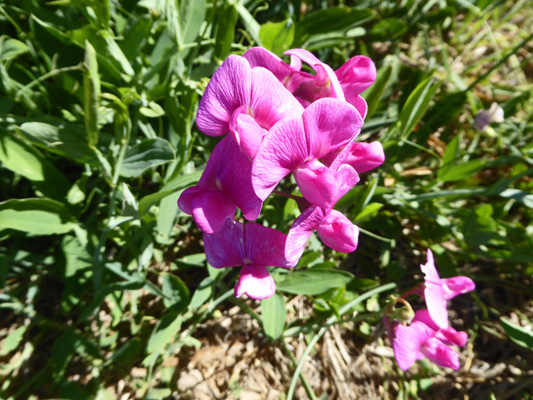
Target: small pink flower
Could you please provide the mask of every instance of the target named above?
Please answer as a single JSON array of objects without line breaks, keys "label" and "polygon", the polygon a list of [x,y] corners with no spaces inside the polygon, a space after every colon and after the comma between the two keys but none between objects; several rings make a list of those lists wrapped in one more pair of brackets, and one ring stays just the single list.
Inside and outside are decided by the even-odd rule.
[{"label": "small pink flower", "polygon": [[475,283],[468,277],[461,276],[445,279],[440,278],[435,267],[433,254],[429,248],[427,254],[427,263],[421,266],[421,271],[425,274],[425,278],[423,294],[428,308],[429,314],[433,320],[439,327],[444,329],[448,327],[447,301],[460,294],[469,292],[475,289]]},{"label": "small pink flower", "polygon": [[204,246],[207,260],[212,267],[218,268],[242,266],[240,278],[235,288],[235,297],[246,294],[253,299],[264,299],[272,296],[275,291],[275,282],[266,269],[267,266],[273,266],[291,268],[297,264],[286,260],[284,252],[287,235],[276,230],[253,223],[243,224],[227,219],[219,231],[213,234],[204,234]]},{"label": "small pink flower", "polygon": [[406,326],[396,321],[392,322],[388,317],[385,317],[385,322],[396,360],[400,369],[405,370],[409,369],[416,361],[425,358],[441,366],[458,370],[460,366],[458,353],[449,347],[451,345],[464,346],[468,337],[465,332],[457,332],[452,328],[440,329],[433,321],[426,310],[420,310],[415,313],[415,317],[411,323]]}]

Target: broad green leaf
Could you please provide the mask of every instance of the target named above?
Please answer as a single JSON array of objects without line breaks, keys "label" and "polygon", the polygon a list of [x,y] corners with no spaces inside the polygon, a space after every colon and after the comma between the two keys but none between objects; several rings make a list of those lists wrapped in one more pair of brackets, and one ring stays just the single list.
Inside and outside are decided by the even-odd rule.
[{"label": "broad green leaf", "polygon": [[409,96],[400,114],[400,136],[403,138],[407,138],[423,116],[436,91],[440,86],[442,82],[434,84],[432,75],[421,82]]},{"label": "broad green leaf", "polygon": [[360,212],[358,213],[354,219],[354,222],[358,222],[374,215],[383,207],[383,204],[379,203],[370,203]]},{"label": "broad green leaf", "polygon": [[121,167],[120,174],[124,177],[137,177],[150,168],[158,166],[174,160],[175,156],[173,148],[169,142],[160,138],[156,138],[152,139],[148,139],[127,149],[126,155]]},{"label": "broad green leaf", "polygon": [[181,328],[182,318],[177,312],[171,312],[162,317],[155,326],[147,345],[146,350],[148,354],[153,353],[160,350],[168,344],[170,343],[173,338],[176,338]]},{"label": "broad green leaf", "polygon": [[225,59],[230,51],[234,39],[235,31],[235,27],[238,17],[238,13],[235,5],[231,3],[227,3],[225,6],[221,7],[217,13],[217,26],[215,40],[215,56],[220,59]]},{"label": "broad green leaf", "polygon": [[157,216],[157,232],[165,237],[165,238],[169,236],[175,223],[175,220],[179,212],[177,203],[182,191],[181,189],[180,191],[172,193],[164,198],[160,201],[159,212]]},{"label": "broad green leaf", "polygon": [[200,170],[187,175],[179,176],[179,177],[168,182],[160,191],[146,196],[141,199],[139,203],[139,212],[141,216],[145,214],[149,209],[153,205],[157,204],[162,199],[177,191],[185,188],[197,183],[201,176],[204,170]]},{"label": "broad green leaf", "polygon": [[84,78],[85,104],[85,126],[88,137],[88,142],[90,147],[96,146],[98,142],[99,127],[98,126],[98,113],[100,90],[100,81],[98,71],[98,65],[95,51],[92,45],[86,39],[85,44],[85,61]]},{"label": "broad green leaf", "polygon": [[162,273],[162,291],[165,296],[163,300],[166,308],[176,312],[181,312],[186,308],[190,300],[190,294],[189,290],[183,281],[178,277],[169,273]]},{"label": "broad green leaf", "polygon": [[180,18],[181,22],[182,36],[184,43],[191,43],[196,41],[205,18],[206,12],[206,0],[182,0],[180,3]]},{"label": "broad green leaf", "polygon": [[18,40],[9,37],[3,34],[0,38],[0,61],[8,61],[13,59],[29,51],[29,47],[24,43]]},{"label": "broad green leaf", "polygon": [[312,269],[308,270],[294,271],[280,278],[276,283],[278,290],[292,294],[315,295],[321,294],[327,290],[345,285],[353,278],[353,275],[344,271],[320,269]]},{"label": "broad green leaf", "polygon": [[515,324],[503,318],[500,318],[500,323],[507,334],[512,341],[519,345],[528,349],[533,350],[533,327],[531,324],[529,330],[521,326]]},{"label": "broad green leaf", "polygon": [[31,199],[13,200],[8,200],[0,203],[0,229],[12,229],[38,235],[64,234],[74,228],[73,218],[65,205],[55,200],[40,198]]},{"label": "broad green leaf", "polygon": [[46,150],[67,158],[94,165],[98,165],[98,159],[94,150],[89,147],[84,135],[84,131],[79,126],[64,124],[55,125],[39,122],[28,122],[20,125],[20,133],[27,139],[38,146]]},{"label": "broad green leaf", "polygon": [[367,103],[368,107],[366,119],[368,120],[374,113],[378,107],[381,102],[382,97],[392,74],[392,67],[393,66],[389,65],[384,68],[380,69],[377,74],[376,80],[362,95],[365,99]]},{"label": "broad green leaf", "polygon": [[14,172],[35,183],[36,188],[49,197],[59,199],[65,197],[71,184],[64,175],[49,161],[35,149],[13,135],[0,128],[0,159],[5,167]]},{"label": "broad green leaf", "polygon": [[274,340],[278,339],[283,332],[285,324],[286,314],[285,302],[283,297],[281,294],[275,293],[274,295],[267,299],[261,301],[261,308],[263,328],[267,336]]},{"label": "broad green leaf", "polygon": [[368,9],[354,9],[346,7],[332,7],[315,11],[303,18],[296,26],[295,42],[294,45],[299,46],[311,36],[338,31],[345,31],[369,20],[374,14],[372,10]]},{"label": "broad green leaf", "polygon": [[21,342],[23,338],[23,336],[29,326],[25,325],[16,329],[7,336],[4,341],[2,347],[0,351],[0,356],[5,356],[17,348]]},{"label": "broad green leaf", "polygon": [[279,22],[263,24],[260,29],[259,34],[262,46],[280,56],[287,50],[289,50],[294,39],[295,26],[291,19]]}]

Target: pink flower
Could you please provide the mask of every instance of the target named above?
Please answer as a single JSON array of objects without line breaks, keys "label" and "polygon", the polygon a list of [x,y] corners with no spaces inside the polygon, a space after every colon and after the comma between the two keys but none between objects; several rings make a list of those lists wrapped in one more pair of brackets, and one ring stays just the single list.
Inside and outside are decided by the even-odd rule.
[{"label": "pink flower", "polygon": [[215,268],[242,266],[240,278],[235,288],[235,297],[245,294],[254,299],[264,299],[272,296],[275,291],[275,282],[266,269],[267,266],[273,266],[291,268],[296,265],[285,258],[284,252],[286,235],[276,230],[253,223],[244,224],[227,219],[220,230],[213,234],[204,234],[204,244],[207,261]]},{"label": "pink flower", "polygon": [[178,201],[179,208],[184,212],[193,216],[194,221],[204,233],[216,233],[222,226],[225,220],[234,217],[237,207],[241,209],[245,218],[249,220],[256,220],[262,208],[262,201],[256,196],[251,183],[251,169],[252,165],[248,158],[240,151],[238,146],[231,137],[226,137],[217,144],[197,185],[186,189],[181,195]]},{"label": "pink flower", "polygon": [[[330,153],[343,148],[358,135],[363,122],[357,110],[347,103],[336,99],[327,98],[316,101],[306,109],[301,117],[287,117],[276,124],[265,137],[255,156],[252,169],[252,183],[257,196],[262,200],[266,199],[284,177],[297,169],[311,169],[318,164],[312,163]],[[295,171],[296,176],[300,173]]]},{"label": "pink flower", "polygon": [[248,158],[252,159],[264,135],[274,124],[283,118],[292,115],[302,115],[303,108],[290,92],[281,84],[271,72],[261,67],[251,67],[247,59],[236,55],[230,55],[215,73],[210,81],[200,102],[196,121],[199,129],[206,134],[212,136],[220,136],[230,132]]},{"label": "pink flower", "polygon": [[439,328],[433,321],[426,310],[418,310],[410,325],[406,326],[398,322],[391,322],[389,318],[385,316],[385,323],[394,352],[395,358],[401,370],[406,370],[412,366],[415,361],[425,358],[441,366],[452,368],[456,370],[460,368],[459,358],[459,354],[448,346],[451,345],[464,346],[468,337],[465,332],[457,332],[451,327],[444,329]]},{"label": "pink flower", "polygon": [[429,248],[427,254],[427,264],[421,265],[421,269],[425,276],[423,295],[425,299],[429,313],[432,319],[439,327],[444,329],[448,327],[447,301],[458,295],[466,293],[475,289],[475,283],[468,277],[461,276],[445,279],[440,278],[435,267],[433,254]]}]

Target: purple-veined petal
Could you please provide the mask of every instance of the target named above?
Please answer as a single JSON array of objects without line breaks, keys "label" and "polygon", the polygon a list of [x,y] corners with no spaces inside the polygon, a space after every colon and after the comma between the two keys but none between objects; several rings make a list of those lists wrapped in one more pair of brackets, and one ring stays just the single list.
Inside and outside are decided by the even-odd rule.
[{"label": "purple-veined petal", "polygon": [[367,114],[368,108],[368,106],[365,99],[358,95],[351,92],[344,93],[346,101],[356,108],[357,110],[360,114],[363,120],[365,119]]},{"label": "purple-veined petal", "polygon": [[277,230],[254,223],[247,223],[244,227],[244,232],[245,254],[249,264],[254,265],[273,266],[290,268],[297,264],[291,264],[285,257],[285,248],[287,235]]},{"label": "purple-veined petal", "polygon": [[219,268],[241,266],[244,264],[245,257],[244,248],[244,235],[243,224],[227,219],[219,231],[213,234],[204,234],[204,247],[207,260],[209,264],[215,268]]},{"label": "purple-veined petal", "polygon": [[241,106],[249,104],[251,89],[251,69],[250,65],[246,59],[240,56],[234,55],[230,55],[218,69],[211,79],[200,102],[196,120],[199,129],[204,133],[211,136],[218,136],[223,135],[229,132],[229,123],[234,111]]},{"label": "purple-veined petal", "polygon": [[311,159],[318,159],[345,146],[358,135],[363,124],[363,120],[357,110],[349,104],[341,100],[330,98],[318,100],[310,105],[303,114],[303,122],[308,145],[308,153]]},{"label": "purple-veined petal", "polygon": [[275,188],[278,183],[288,174],[306,161],[308,156],[308,149],[301,117],[287,117],[276,124],[265,137],[258,150],[253,161],[252,174],[252,183],[256,194],[261,200],[265,200]]},{"label": "purple-veined petal", "polygon": [[454,298],[455,296],[473,291],[475,288],[475,283],[470,278],[463,276],[458,276],[456,277],[441,279],[441,283],[443,287],[444,298],[447,300]]},{"label": "purple-veined petal", "polygon": [[455,351],[436,338],[432,337],[427,340],[421,348],[420,351],[431,361],[441,366],[451,368],[457,371],[460,367],[459,358],[459,354]]},{"label": "purple-veined petal", "polygon": [[188,188],[183,191],[178,199],[178,206],[180,210],[189,215],[192,215],[192,199],[193,195],[204,190],[201,186],[194,186]]},{"label": "purple-veined petal", "polygon": [[305,164],[294,171],[294,176],[297,184],[304,198],[313,204],[328,210],[332,209],[336,202],[354,186],[359,181],[359,177],[354,169],[348,165],[342,165],[338,171],[328,168],[318,161],[313,161]]},{"label": "purple-veined petal", "polygon": [[359,229],[345,216],[337,210],[332,210],[330,213],[317,228],[317,233],[321,240],[329,247],[339,252],[348,253],[356,250],[358,243]]},{"label": "purple-veined petal", "polygon": [[284,117],[291,116],[301,116],[304,110],[302,106],[294,96],[276,78],[271,72],[261,67],[252,68],[252,82],[251,86],[250,111],[255,120],[264,128],[268,130]]},{"label": "purple-veined petal", "polygon": [[296,265],[304,251],[307,241],[312,234],[318,227],[325,217],[323,210],[319,207],[313,206],[305,210],[294,222],[291,227],[287,236],[285,251],[285,257],[292,264]]},{"label": "purple-veined petal", "polygon": [[245,265],[241,270],[240,277],[235,288],[235,297],[239,297],[244,294],[253,299],[265,299],[271,297],[275,292],[275,283],[273,279],[269,274],[265,266]]}]

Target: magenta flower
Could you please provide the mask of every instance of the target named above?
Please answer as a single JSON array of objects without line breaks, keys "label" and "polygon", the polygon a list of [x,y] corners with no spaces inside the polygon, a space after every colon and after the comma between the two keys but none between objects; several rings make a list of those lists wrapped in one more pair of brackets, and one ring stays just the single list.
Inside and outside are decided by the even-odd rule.
[{"label": "magenta flower", "polygon": [[231,55],[224,62],[215,73],[210,81],[200,102],[196,121],[199,129],[206,134],[212,136],[220,136],[230,132],[248,158],[252,159],[264,135],[274,124],[283,118],[292,115],[302,115],[303,108],[290,92],[281,84],[271,72],[261,67],[252,68],[247,60],[241,56]]},{"label": "magenta flower", "polygon": [[[357,173],[363,173],[371,170],[381,165],[385,160],[385,156],[382,144],[379,142],[363,143],[365,142],[353,142],[342,151],[346,154],[341,155],[340,151],[329,154],[322,159],[325,165],[330,166],[335,161],[338,163],[347,164],[354,168]],[[343,158],[336,159],[340,156]]]},{"label": "magenta flower", "polygon": [[385,324],[393,347],[394,355],[400,369],[405,370],[409,369],[415,361],[425,358],[441,366],[451,368],[458,370],[460,366],[458,353],[449,347],[449,345],[455,345],[462,346],[466,343],[467,337],[466,332],[458,332],[451,328],[442,329],[437,326],[430,317],[427,310],[418,310],[410,325],[406,326],[398,322],[391,322],[388,317],[385,317]]},{"label": "magenta flower", "polygon": [[430,316],[439,327],[444,329],[448,327],[447,301],[458,295],[466,293],[475,289],[475,283],[468,277],[461,276],[445,279],[440,278],[435,267],[433,254],[429,248],[427,254],[427,261],[425,265],[421,265],[421,269],[425,276],[423,295],[425,299]]},{"label": "magenta flower", "polygon": [[267,265],[288,268],[293,268],[297,264],[289,262],[285,257],[284,252],[286,235],[276,230],[253,223],[244,224],[230,220],[226,220],[222,228],[215,234],[204,234],[204,244],[207,261],[215,268],[242,266],[240,278],[235,288],[235,296],[239,298],[242,294],[246,294],[253,299],[265,299],[272,296],[275,291],[275,282],[266,269]]},{"label": "magenta flower", "polygon": [[[252,169],[252,183],[257,196],[262,200],[266,199],[284,177],[294,171],[297,180],[300,173],[297,169],[312,169],[317,166],[314,162],[328,154],[344,147],[359,134],[363,122],[357,110],[349,104],[339,100],[329,98],[316,101],[306,109],[301,117],[287,117],[276,124],[265,137],[255,156]],[[344,170],[340,174],[347,174]]]},{"label": "magenta flower", "polygon": [[184,212],[193,216],[194,221],[204,233],[216,233],[222,226],[225,220],[234,217],[237,207],[241,209],[245,218],[249,220],[256,220],[262,208],[262,201],[256,196],[251,183],[251,170],[252,164],[244,154],[240,152],[238,145],[229,137],[225,137],[217,145],[213,151],[197,186],[190,187],[183,192],[178,201],[179,208]]}]

